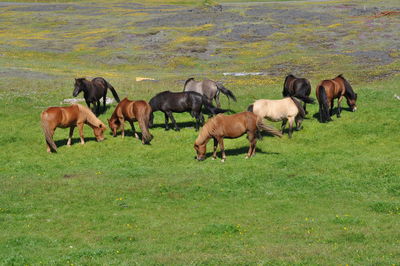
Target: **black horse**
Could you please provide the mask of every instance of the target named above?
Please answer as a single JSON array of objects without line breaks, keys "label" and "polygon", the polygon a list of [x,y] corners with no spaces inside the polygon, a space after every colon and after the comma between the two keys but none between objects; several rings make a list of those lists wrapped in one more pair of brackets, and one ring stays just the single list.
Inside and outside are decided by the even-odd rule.
[{"label": "black horse", "polygon": [[306,110],[306,103],[314,103],[314,99],[309,97],[309,96],[311,92],[311,87],[310,83],[307,79],[303,78],[298,78],[291,74],[289,74],[285,79],[282,93],[283,97],[295,97],[303,101],[304,103],[303,107],[305,112],[305,113],[309,113]]},{"label": "black horse", "polygon": [[84,78],[75,79],[75,88],[73,92],[73,96],[76,97],[83,90],[85,100],[88,107],[90,108],[90,102],[96,107],[96,114],[99,115],[100,111],[100,99],[103,98],[103,102],[104,110],[106,109],[106,101],[107,89],[110,89],[113,95],[117,102],[120,102],[120,100],[117,93],[111,84],[107,82],[104,78],[100,77],[96,77],[90,81]]},{"label": "black horse", "polygon": [[220,113],[226,112],[227,110],[220,109],[214,106],[208,101],[206,97],[196,92],[191,91],[183,92],[175,92],[165,91],[160,93],[159,93],[150,100],[149,103],[152,109],[152,112],[150,116],[150,127],[154,126],[153,125],[153,121],[154,117],[153,112],[158,111],[162,111],[165,116],[165,130],[169,130],[168,120],[170,119],[174,126],[176,131],[179,131],[179,129],[174,118],[172,114],[174,112],[180,113],[185,112],[189,112],[196,120],[196,132],[199,128],[200,124],[203,124],[204,120],[204,117],[202,113],[202,106],[204,105],[209,112],[214,115]]}]

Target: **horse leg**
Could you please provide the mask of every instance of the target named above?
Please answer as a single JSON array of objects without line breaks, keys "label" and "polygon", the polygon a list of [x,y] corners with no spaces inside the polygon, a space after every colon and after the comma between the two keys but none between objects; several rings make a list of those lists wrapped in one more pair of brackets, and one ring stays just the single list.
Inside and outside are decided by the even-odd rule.
[{"label": "horse leg", "polygon": [[222,159],[221,162],[225,162],[226,158],[225,150],[224,149],[224,144],[222,136],[221,138],[219,138],[218,142],[220,147]]},{"label": "horse leg", "polygon": [[334,99],[332,99],[330,103],[330,116],[334,115],[333,114]]},{"label": "horse leg", "polygon": [[97,116],[100,115],[100,100],[97,100],[97,109],[96,107],[97,111],[96,109]]},{"label": "horse leg", "polygon": [[104,111],[103,109],[104,113],[106,110],[106,102],[107,88],[103,96],[103,107]]},{"label": "horse leg", "polygon": [[67,146],[71,146],[71,144],[73,133],[75,126],[71,126],[70,128],[68,141],[67,142]]},{"label": "horse leg", "polygon": [[217,92],[215,96],[215,99],[217,107],[218,108],[222,107],[221,106],[219,98],[219,94],[221,93]]},{"label": "horse leg", "polygon": [[305,112],[305,114],[308,114],[308,111],[306,109],[306,104],[304,101],[303,108]]},{"label": "horse leg", "polygon": [[168,114],[166,112],[164,113],[165,117],[165,130],[169,130],[168,120],[169,118]]},{"label": "horse leg", "polygon": [[135,129],[134,124],[132,121],[129,121],[130,125],[131,125],[132,131],[136,139],[139,139],[139,135],[137,133]]},{"label": "horse leg", "polygon": [[257,141],[255,136],[255,132],[253,132],[249,131],[248,133],[247,131],[247,137],[249,141],[249,149],[247,154],[245,158],[247,159],[251,157],[255,154],[255,145],[256,141]]},{"label": "horse leg", "polygon": [[289,138],[293,137],[292,136],[293,129],[294,119],[295,121],[294,117],[289,117]]},{"label": "horse leg", "polygon": [[78,128],[81,142],[81,144],[83,144],[86,142],[84,141],[83,128],[84,124],[83,123],[79,123],[77,124]]},{"label": "horse leg", "polygon": [[281,127],[281,131],[283,135],[284,134],[284,130],[286,126],[287,122],[287,119],[283,119]]},{"label": "horse leg", "polygon": [[85,100],[88,108],[90,109],[90,102],[87,100]]},{"label": "horse leg", "polygon": [[124,125],[125,121],[123,117],[119,117],[118,119],[120,123],[121,127],[121,137],[124,138],[125,136],[125,132]]},{"label": "horse leg", "polygon": [[[53,139],[53,134],[54,136],[55,129],[50,129],[49,132],[50,130],[49,135],[50,133],[50,138]],[[47,151],[49,153],[51,153],[51,147],[47,141],[46,139]]]},{"label": "horse leg", "polygon": [[213,147],[213,153],[212,160],[215,160],[217,157],[217,150],[218,142],[216,138],[213,138],[214,142]]},{"label": "horse leg", "polygon": [[180,130],[176,123],[176,122],[172,114],[172,112],[168,112],[168,115],[174,126],[176,131],[179,131]]},{"label": "horse leg", "polygon": [[340,118],[341,114],[341,103],[343,98],[343,94],[338,100],[338,107],[337,114],[337,118]]}]

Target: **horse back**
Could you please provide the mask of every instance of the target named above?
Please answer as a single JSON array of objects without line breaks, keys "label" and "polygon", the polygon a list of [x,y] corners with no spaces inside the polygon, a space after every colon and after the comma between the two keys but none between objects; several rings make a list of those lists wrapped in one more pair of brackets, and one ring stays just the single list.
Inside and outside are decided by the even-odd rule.
[{"label": "horse back", "polygon": [[71,125],[76,125],[77,123],[80,119],[80,114],[79,107],[76,105],[70,105],[72,106],[64,107],[50,107],[45,110],[42,114],[42,119],[46,119],[49,123],[53,124],[55,127],[59,127],[63,128],[73,126]]}]

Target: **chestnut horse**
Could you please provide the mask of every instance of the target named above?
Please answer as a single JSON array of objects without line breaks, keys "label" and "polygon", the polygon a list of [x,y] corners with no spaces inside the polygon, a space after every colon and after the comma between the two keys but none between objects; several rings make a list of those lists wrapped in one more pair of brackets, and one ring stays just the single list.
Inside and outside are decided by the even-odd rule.
[{"label": "chestnut horse", "polygon": [[314,99],[309,97],[309,96],[311,92],[311,85],[309,81],[305,78],[299,78],[291,74],[289,74],[285,79],[282,93],[283,97],[290,97],[292,96],[297,98],[303,101],[304,102],[303,107],[304,110],[307,115],[306,107],[306,103],[314,103]]},{"label": "chestnut horse", "polygon": [[266,131],[276,136],[282,137],[282,135],[279,131],[272,127],[264,124],[261,118],[252,113],[247,111],[231,115],[218,114],[218,115],[208,120],[201,130],[196,140],[194,145],[197,155],[196,159],[200,161],[205,159],[206,150],[206,146],[209,140],[213,137],[214,143],[213,159],[216,159],[217,145],[219,144],[222,155],[222,162],[224,162],[226,158],[223,139],[224,137],[229,138],[237,138],[247,133],[247,137],[249,141],[250,145],[246,158],[246,159],[255,155],[256,145],[257,140],[256,136],[258,131]]},{"label": "chestnut horse", "polygon": [[138,140],[139,137],[135,130],[133,122],[138,121],[140,127],[142,131],[142,144],[150,143],[152,136],[149,131],[149,120],[152,110],[150,106],[147,102],[142,100],[138,101],[131,101],[126,98],[124,98],[117,106],[112,115],[110,119],[108,119],[109,126],[112,132],[114,137],[115,137],[119,128],[121,128],[121,134],[123,138],[125,136],[124,123],[126,120],[130,123],[134,135]]},{"label": "chestnut horse", "polygon": [[247,110],[252,112],[261,118],[265,118],[273,122],[282,121],[282,125],[281,130],[283,135],[286,124],[289,120],[289,138],[292,138],[293,126],[296,122],[296,128],[298,131],[301,127],[302,122],[305,117],[305,112],[299,101],[293,97],[287,97],[279,100],[270,100],[264,99],[256,100],[253,104],[249,106]]},{"label": "chestnut horse", "polygon": [[355,112],[357,109],[356,103],[357,99],[357,94],[353,90],[351,86],[342,74],[331,80],[325,80],[320,83],[317,87],[316,91],[316,95],[319,103],[319,108],[320,122],[324,123],[332,120],[331,117],[333,114],[334,99],[338,99],[337,117],[339,118],[341,114],[341,102],[344,96],[346,97],[347,103],[351,110],[351,111]]},{"label": "chestnut horse", "polygon": [[104,135],[103,133],[106,129],[106,125],[94,115],[92,111],[88,108],[78,104],[74,104],[67,107],[50,107],[41,113],[41,124],[44,132],[45,138],[47,145],[47,152],[57,151],[57,147],[53,139],[54,132],[57,127],[64,128],[70,127],[69,137],[67,143],[69,147],[71,144],[71,140],[73,133],[75,127],[77,126],[79,130],[80,139],[82,144],[84,144],[83,125],[86,124],[92,127],[95,136],[98,142],[104,140]]}]

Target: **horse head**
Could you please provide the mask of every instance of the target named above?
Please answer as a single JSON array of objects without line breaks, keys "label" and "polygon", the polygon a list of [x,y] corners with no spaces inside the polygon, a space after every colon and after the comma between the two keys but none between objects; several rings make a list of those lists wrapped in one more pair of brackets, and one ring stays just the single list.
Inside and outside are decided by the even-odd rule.
[{"label": "horse head", "polygon": [[117,131],[121,125],[119,120],[117,118],[113,117],[109,118],[111,119],[107,119],[108,121],[108,123],[113,135],[113,137],[116,137],[117,133]]},{"label": "horse head", "polygon": [[106,125],[102,123],[101,123],[97,126],[93,127],[93,131],[97,141],[99,142],[104,140],[104,132],[106,129]]},{"label": "horse head", "polygon": [[202,161],[205,160],[206,149],[206,145],[205,144],[199,145],[195,143],[194,146],[195,151],[196,149],[196,158],[198,161]]},{"label": "horse head", "polygon": [[83,90],[84,86],[85,86],[83,82],[82,82],[84,78],[80,78],[76,79],[75,77],[75,82],[74,86],[73,97],[75,97]]},{"label": "horse head", "polygon": [[357,97],[357,93],[354,93],[354,97],[346,97],[347,103],[351,110],[354,112],[357,110],[357,104],[356,106]]}]

